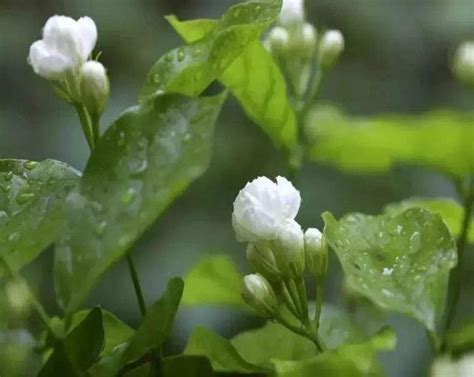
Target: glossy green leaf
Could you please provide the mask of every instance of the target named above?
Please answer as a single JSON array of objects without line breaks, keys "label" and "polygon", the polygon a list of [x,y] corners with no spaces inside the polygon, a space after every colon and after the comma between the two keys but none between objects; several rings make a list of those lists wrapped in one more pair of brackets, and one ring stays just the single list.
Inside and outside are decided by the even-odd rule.
[{"label": "glossy green leaf", "polygon": [[[385,213],[394,214],[402,212],[410,208],[415,208],[415,207],[428,209],[435,213],[439,214],[443,219],[450,230],[455,237],[459,236],[463,219],[464,213],[463,207],[457,202],[451,199],[447,199],[441,198],[437,199],[421,198],[411,198],[398,203],[389,204],[385,209]],[[474,243],[474,217],[471,217],[471,224],[469,228],[468,239],[469,243]]]},{"label": "glossy green leaf", "polygon": [[448,332],[446,336],[446,340],[447,350],[455,355],[474,350],[474,319],[469,321]]},{"label": "glossy green leaf", "polygon": [[165,292],[159,300],[148,309],[146,315],[137,331],[135,335],[131,340],[129,345],[122,359],[122,364],[126,364],[134,361],[138,359],[142,356],[153,350],[159,350],[167,339],[171,331],[183,292],[184,282],[179,278],[174,278],[169,281]]},{"label": "glossy green leaf", "polygon": [[37,377],[62,377],[66,376],[71,377],[79,377],[82,375],[76,371],[68,357],[63,344],[59,344],[39,372]]},{"label": "glossy green leaf", "polygon": [[213,377],[214,373],[210,362],[208,358],[200,356],[184,355],[180,355],[178,356],[167,357],[162,360],[162,367],[163,377]]},{"label": "glossy green leaf", "polygon": [[40,162],[7,159],[9,160],[0,160],[0,258],[5,260],[9,267],[15,271],[32,261],[36,257],[56,238],[62,225],[62,215],[64,200],[68,192],[78,181],[80,173],[66,164],[52,160],[47,160]]},{"label": "glossy green leaf", "polygon": [[274,22],[278,15],[281,7],[281,0],[262,0],[260,1],[244,2],[233,6],[224,14],[215,27],[203,38],[189,45],[180,47],[171,51],[157,61],[148,74],[147,79],[142,89],[141,98],[145,99],[161,91],[168,92],[174,92],[193,96],[198,95],[223,73],[244,50],[249,44],[258,39],[263,32]]},{"label": "glossy green leaf", "polygon": [[319,334],[328,349],[335,349],[345,343],[354,343],[362,341],[365,337],[361,331],[353,322],[346,311],[332,305],[325,303],[321,312]]},{"label": "glossy green leaf", "polygon": [[327,351],[317,356],[307,359],[295,361],[279,360],[272,360],[278,377],[331,377],[335,376],[354,377],[378,377],[384,376],[384,372],[376,359],[376,352],[383,350],[390,350],[394,348],[396,343],[395,334],[390,329],[385,329],[376,334],[371,340],[356,344],[349,344],[343,345],[334,351]]},{"label": "glossy green leaf", "polygon": [[229,306],[244,310],[248,310],[248,306],[241,297],[241,289],[243,276],[229,257],[223,255],[207,256],[195,266],[185,277],[185,287],[183,297],[183,304],[188,306],[209,305],[218,305]]},{"label": "glossy green leaf", "polygon": [[[259,40],[255,40],[246,47],[243,52],[219,77],[223,85],[227,87],[238,100],[251,119],[262,128],[275,143],[288,149],[292,149],[297,144],[297,129],[296,118],[288,97],[286,82],[278,66],[271,55],[263,46]],[[180,22],[176,17],[168,17],[168,21],[183,39],[189,43],[205,36],[212,27],[212,20],[196,20]]]},{"label": "glossy green leaf", "polygon": [[203,356],[208,357],[215,372],[227,372],[248,374],[265,372],[268,370],[247,362],[238,353],[230,341],[211,331],[201,327],[197,327],[192,333],[188,341],[184,354],[188,355]]},{"label": "glossy green leaf", "polygon": [[370,216],[361,214],[349,214],[337,222],[329,212],[323,215],[326,225],[324,231],[330,245],[338,256],[350,287],[370,299],[379,306],[385,309],[402,313],[417,319],[431,331],[435,331],[437,324],[443,313],[450,270],[456,265],[457,259],[455,241],[440,216],[425,209],[414,208],[395,215]]},{"label": "glossy green leaf", "polygon": [[128,346],[128,343],[124,343],[117,346],[108,354],[102,356],[99,361],[90,367],[88,371],[88,377],[116,377],[120,371],[122,366],[122,358]]},{"label": "glossy green leaf", "polygon": [[349,118],[336,113],[331,116],[327,116],[327,112],[323,110],[315,110],[309,121],[308,128],[314,144],[311,150],[311,156],[314,161],[332,164],[343,170],[362,173],[384,173],[394,165],[399,164],[419,165],[430,168],[458,177],[463,177],[474,172],[474,114],[445,111],[436,111],[417,116],[400,115],[384,116],[369,118]]},{"label": "glossy green leaf", "polygon": [[224,99],[224,95],[192,99],[176,95],[163,95],[128,110],[109,128],[97,145],[87,165],[83,178],[77,188],[71,192],[67,199],[66,230],[56,247],[55,271],[56,285],[60,304],[69,312],[74,311],[83,301],[102,274],[114,263],[124,256],[134,242],[192,181],[205,172],[211,158],[214,124]]}]

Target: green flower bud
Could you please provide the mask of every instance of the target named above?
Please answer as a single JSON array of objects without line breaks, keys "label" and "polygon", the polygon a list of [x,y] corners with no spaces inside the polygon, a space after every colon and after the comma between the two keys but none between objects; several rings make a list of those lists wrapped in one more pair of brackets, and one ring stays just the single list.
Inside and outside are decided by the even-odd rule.
[{"label": "green flower bud", "polygon": [[247,259],[257,272],[261,274],[270,280],[274,281],[280,279],[281,273],[278,269],[276,261],[273,253],[271,249],[264,242],[260,242],[258,246],[253,244],[249,244],[247,248],[246,253]]},{"label": "green flower bud", "polygon": [[272,29],[268,35],[267,42],[268,40],[267,44],[271,52],[278,55],[282,55],[286,53],[288,49],[289,45],[289,41],[290,37],[288,31],[283,27],[277,26]]},{"label": "green flower bud", "polygon": [[466,84],[474,88],[474,41],[469,41],[461,44],[456,51],[453,63],[453,72],[457,79]]},{"label": "green flower bud", "polygon": [[320,64],[322,69],[326,70],[332,67],[336,62],[344,49],[344,38],[342,34],[339,30],[330,30],[325,32],[321,38],[319,46],[319,58]]},{"label": "green flower bud", "polygon": [[246,303],[250,306],[260,315],[265,318],[274,318],[278,312],[278,302],[273,289],[266,279],[262,276],[258,274],[252,274],[244,277],[244,282],[242,296]]},{"label": "green flower bud", "polygon": [[306,266],[313,276],[319,281],[323,281],[327,275],[328,265],[328,245],[322,233],[317,228],[310,228],[306,230],[304,236],[305,248]]},{"label": "green flower bud", "polygon": [[300,225],[294,220],[287,220],[278,233],[276,240],[272,241],[272,248],[280,271],[285,275],[294,279],[297,279],[303,276],[305,266],[304,243],[304,235]]},{"label": "green flower bud", "polygon": [[10,309],[14,312],[18,314],[26,313],[29,310],[31,301],[30,300],[30,294],[28,288],[23,281],[13,280],[8,282],[5,286],[5,292],[8,302]]},{"label": "green flower bud", "polygon": [[81,81],[81,98],[83,103],[91,115],[92,116],[98,118],[103,112],[109,97],[110,89],[109,79],[108,78],[105,67],[99,62],[90,60],[82,66]]}]

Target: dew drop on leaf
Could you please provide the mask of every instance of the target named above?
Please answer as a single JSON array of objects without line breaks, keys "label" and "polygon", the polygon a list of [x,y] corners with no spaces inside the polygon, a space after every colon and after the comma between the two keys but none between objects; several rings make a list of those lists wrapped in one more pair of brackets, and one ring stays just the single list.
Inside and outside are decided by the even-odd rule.
[{"label": "dew drop on leaf", "polygon": [[98,223],[95,229],[95,231],[98,236],[102,236],[104,233],[107,226],[108,225],[106,221],[102,221]]},{"label": "dew drop on leaf", "polygon": [[9,241],[12,242],[16,242],[20,237],[20,233],[18,232],[14,232],[16,233],[12,233],[8,238]]},{"label": "dew drop on leaf", "polygon": [[136,192],[134,188],[130,188],[122,195],[121,200],[121,202],[125,205],[130,205],[135,200],[136,196]]},{"label": "dew drop on leaf", "polygon": [[38,162],[34,161],[26,161],[24,164],[25,169],[30,170],[32,170],[36,168],[39,164]]},{"label": "dew drop on leaf", "polygon": [[4,177],[5,181],[11,181],[11,180],[13,176],[13,172],[9,171],[10,172],[6,173]]},{"label": "dew drop on leaf", "polygon": [[182,62],[185,58],[185,53],[183,49],[179,49],[177,53],[177,58],[179,62]]},{"label": "dew drop on leaf", "polygon": [[16,200],[17,204],[21,205],[26,203],[33,199],[35,195],[33,193],[29,192],[21,192],[23,193],[19,193],[15,198],[15,202]]}]

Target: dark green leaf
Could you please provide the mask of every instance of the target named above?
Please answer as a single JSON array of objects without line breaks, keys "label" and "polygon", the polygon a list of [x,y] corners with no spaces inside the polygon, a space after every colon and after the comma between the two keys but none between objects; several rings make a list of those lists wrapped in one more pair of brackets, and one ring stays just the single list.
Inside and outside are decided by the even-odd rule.
[{"label": "dark green leaf", "polygon": [[183,304],[188,306],[209,305],[220,305],[231,306],[239,309],[248,310],[248,306],[241,297],[241,288],[243,276],[239,272],[234,264],[229,257],[222,255],[208,256],[195,266],[185,277],[185,287],[183,297]]},{"label": "dark green leaf", "polygon": [[457,355],[468,351],[474,350],[474,318],[468,322],[458,327],[453,330],[449,331],[446,337],[447,350],[452,353]]},{"label": "dark green leaf", "polygon": [[[219,80],[226,86],[239,101],[251,119],[265,131],[275,144],[291,149],[297,144],[297,131],[296,118],[288,97],[286,82],[278,66],[271,55],[263,46],[259,40],[255,40],[246,47],[241,55],[219,76]],[[212,27],[212,20],[197,20],[181,22],[174,17],[169,17],[168,20],[176,31],[189,43],[205,36]]]},{"label": "dark green leaf", "polygon": [[387,171],[395,164],[408,164],[429,167],[454,176],[463,177],[474,172],[474,148],[473,144],[474,126],[474,115],[445,111],[437,111],[418,116],[406,116],[402,115],[377,117],[366,119],[353,119],[337,114],[328,116],[324,109],[315,111],[310,119],[308,128],[314,143],[311,153],[313,161],[330,163],[346,171],[380,173]]},{"label": "dark green leaf", "polygon": [[66,164],[57,161],[49,160],[39,162],[7,159],[9,160],[0,160],[0,258],[3,258],[10,268],[16,271],[30,262],[42,252],[57,236],[62,224],[62,215],[64,200],[69,190],[77,183],[80,173]]},{"label": "dark green leaf", "polygon": [[233,346],[230,341],[211,331],[201,327],[197,327],[190,336],[184,353],[188,355],[205,356],[209,359],[215,372],[228,372],[249,374],[254,373],[261,373],[267,371],[267,370],[251,364],[245,361],[239,354]]},{"label": "dark green leaf", "polygon": [[68,357],[63,344],[58,344],[58,345],[38,374],[38,377],[62,377],[66,376],[71,377],[80,377],[80,373],[76,372],[71,362]]},{"label": "dark green leaf", "polygon": [[205,357],[200,356],[181,355],[177,356],[167,357],[162,360],[163,377],[213,377],[214,375],[212,367],[209,360]]},{"label": "dark green leaf", "polygon": [[[394,214],[402,212],[407,209],[416,207],[421,208],[425,208],[437,213],[441,216],[452,233],[456,237],[460,235],[462,220],[463,222],[464,211],[462,206],[454,200],[441,198],[437,199],[419,198],[411,198],[398,203],[389,204],[385,209],[385,213]],[[474,243],[474,217],[471,217],[471,226],[469,227],[468,240],[470,243]]]},{"label": "dark green leaf", "polygon": [[96,363],[89,368],[88,373],[88,377],[116,377],[120,370],[122,366],[122,358],[128,346],[127,342],[117,346],[111,351],[111,352],[104,356]]},{"label": "dark green leaf", "polygon": [[102,312],[100,308],[94,308],[86,317],[86,318],[75,327],[72,330],[66,337],[64,341],[64,347],[67,355],[72,364],[77,371],[85,371],[97,360],[104,346],[104,331],[102,319]]},{"label": "dark green leaf", "polygon": [[341,263],[350,287],[365,296],[384,309],[395,311],[408,315],[420,321],[431,331],[435,331],[437,324],[443,313],[450,270],[456,265],[457,259],[455,241],[440,216],[424,209],[415,208],[396,215],[371,216],[360,214],[349,214],[337,222],[329,212],[323,215],[325,222],[325,234]]},{"label": "dark green leaf", "polygon": [[168,92],[175,92],[187,95],[198,95],[223,73],[244,50],[249,44],[258,39],[277,17],[281,7],[281,0],[266,0],[240,3],[230,8],[217,23],[216,27],[201,39],[189,45],[181,47],[171,51],[161,58],[152,68],[142,89],[141,98],[145,99],[161,91]]},{"label": "dark green leaf", "polygon": [[134,361],[152,350],[159,350],[170,334],[183,292],[184,282],[179,278],[172,278],[169,282],[166,290],[162,297],[152,306],[148,310],[146,315],[135,335],[131,340],[129,345],[122,359],[122,363],[126,364]]},{"label": "dark green leaf", "polygon": [[87,165],[83,178],[77,188],[69,194],[67,201],[68,205],[66,216],[67,223],[66,232],[56,247],[55,274],[59,301],[67,312],[72,312],[80,305],[99,278],[110,266],[121,258],[136,240],[188,185],[207,169],[211,156],[214,124],[224,99],[224,95],[192,99],[176,95],[166,95],[157,97],[139,106],[134,107],[124,113],[106,132],[96,147]]}]

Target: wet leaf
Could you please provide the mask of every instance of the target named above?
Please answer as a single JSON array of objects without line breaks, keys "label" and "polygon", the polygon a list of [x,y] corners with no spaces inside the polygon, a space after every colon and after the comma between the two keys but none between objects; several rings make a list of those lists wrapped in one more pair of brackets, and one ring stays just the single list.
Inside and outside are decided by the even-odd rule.
[{"label": "wet leaf", "polygon": [[62,225],[62,216],[65,198],[69,190],[76,185],[80,176],[79,172],[66,164],[52,160],[46,160],[41,162],[7,159],[9,160],[0,160],[0,257],[6,261],[10,268],[16,271],[33,260],[51,243],[55,240]]},{"label": "wet leaf", "polygon": [[393,165],[402,164],[417,165],[437,170],[447,174],[462,178],[474,172],[474,114],[448,111],[435,111],[417,116],[400,115],[382,116],[367,118],[350,118],[337,113],[332,116],[320,115],[324,109],[315,111],[310,119],[308,127],[314,141],[311,151],[311,156],[314,161],[332,164],[345,171],[364,173],[382,173],[388,171]]},{"label": "wet leaf", "polygon": [[180,355],[178,356],[167,357],[162,360],[163,376],[164,377],[213,377],[214,373],[212,367],[208,358],[199,356]]},{"label": "wet leaf", "polygon": [[260,1],[244,2],[233,6],[224,14],[215,27],[203,38],[189,45],[183,46],[171,51],[157,61],[148,74],[147,79],[142,89],[141,99],[145,99],[159,91],[179,93],[192,96],[199,95],[204,90],[225,71],[250,43],[258,39],[261,35],[275,20],[280,12],[281,0]]},{"label": "wet leaf", "polygon": [[248,310],[248,306],[243,300],[241,296],[241,289],[243,276],[229,257],[223,255],[207,256],[197,264],[185,277],[185,287],[183,297],[183,304],[188,306],[209,305],[215,305],[230,306],[244,310]]},{"label": "wet leaf", "polygon": [[55,266],[55,276],[59,302],[67,312],[72,312],[81,304],[102,274],[114,263],[124,256],[135,241],[187,187],[207,169],[211,157],[214,125],[225,96],[192,99],[176,95],[166,95],[157,97],[143,105],[134,107],[127,111],[108,129],[93,152],[79,186],[67,197],[66,230],[56,247]]},{"label": "wet leaf", "polygon": [[452,353],[456,355],[466,352],[474,350],[474,319],[469,320],[471,321],[466,322],[454,329],[449,331],[446,336],[446,340],[447,350]]},{"label": "wet leaf", "polygon": [[424,209],[415,208],[395,215],[370,216],[361,214],[349,214],[337,222],[329,212],[323,215],[326,226],[324,231],[330,245],[338,257],[345,273],[349,286],[356,291],[365,296],[384,309],[399,312],[417,319],[433,332],[443,313],[450,270],[456,265],[457,259],[455,241],[440,216]]}]

